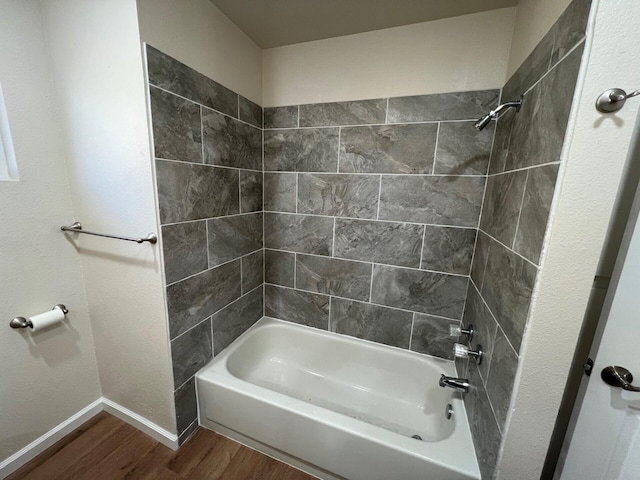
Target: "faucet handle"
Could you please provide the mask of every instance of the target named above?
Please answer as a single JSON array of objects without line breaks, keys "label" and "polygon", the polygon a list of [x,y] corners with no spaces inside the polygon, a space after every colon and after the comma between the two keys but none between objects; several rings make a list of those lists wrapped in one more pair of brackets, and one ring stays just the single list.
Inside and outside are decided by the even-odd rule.
[{"label": "faucet handle", "polygon": [[474,357],[477,364],[480,365],[482,360],[483,352],[481,345],[477,345],[475,349],[471,349],[471,348],[463,344],[455,343],[453,349],[454,357],[463,358]]},{"label": "faucet handle", "polygon": [[449,332],[450,336],[457,337],[463,335],[467,335],[469,343],[471,341],[474,333],[473,325],[469,325],[466,329],[459,325],[453,324],[449,324]]}]

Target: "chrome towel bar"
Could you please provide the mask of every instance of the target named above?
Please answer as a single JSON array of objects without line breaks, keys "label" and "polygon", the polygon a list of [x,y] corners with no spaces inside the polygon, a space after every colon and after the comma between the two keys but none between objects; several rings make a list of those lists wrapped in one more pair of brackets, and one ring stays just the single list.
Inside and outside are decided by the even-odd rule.
[{"label": "chrome towel bar", "polygon": [[153,244],[157,244],[157,236],[153,233],[149,233],[146,237],[142,238],[137,238],[114,235],[109,234],[99,233],[83,230],[80,222],[74,222],[72,225],[59,227],[64,232],[71,232],[91,235],[122,240],[135,242],[140,244],[146,242]]}]

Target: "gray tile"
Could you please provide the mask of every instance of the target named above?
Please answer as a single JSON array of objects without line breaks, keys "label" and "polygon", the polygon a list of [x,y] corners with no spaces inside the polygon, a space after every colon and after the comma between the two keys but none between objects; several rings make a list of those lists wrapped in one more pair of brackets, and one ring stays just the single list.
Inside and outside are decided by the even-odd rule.
[{"label": "gray tile", "polygon": [[414,96],[402,97],[394,97],[389,99],[389,107],[387,122],[393,123],[446,120],[469,120],[479,118],[497,105],[499,90],[482,90]]},{"label": "gray tile", "polygon": [[459,324],[459,322],[429,315],[415,314],[412,337],[411,338],[411,350],[421,353],[453,360],[453,347],[456,342],[455,338],[449,335],[449,326],[452,324]]},{"label": "gray tile", "polygon": [[395,307],[417,312],[441,316],[456,319],[460,319],[462,315],[468,279],[467,277],[449,275],[388,266],[374,265],[372,293],[372,303]]},{"label": "gray tile", "polygon": [[212,353],[211,320],[207,319],[182,335],[176,338],[171,341],[171,354],[173,365],[174,388],[178,387],[185,382],[212,359]]},{"label": "gray tile", "polygon": [[239,213],[239,192],[238,173],[234,170],[199,165],[157,160],[156,165],[156,174],[158,193],[158,199],[161,223],[170,223],[214,217]]},{"label": "gray tile", "polygon": [[469,362],[469,373],[470,391],[465,397],[465,405],[481,474],[482,480],[492,480],[500,448],[502,437],[491,408],[490,403],[475,363]]},{"label": "gray tile", "polygon": [[213,328],[213,336],[214,354],[218,355],[230,344],[262,317],[263,313],[263,293],[261,288],[256,289],[245,295],[212,316]]},{"label": "gray tile", "polygon": [[498,424],[503,431],[508,413],[513,387],[518,364],[518,357],[509,344],[502,332],[498,328],[493,351],[491,365],[486,385],[486,390],[494,410]]},{"label": "gray tile", "polygon": [[203,109],[203,124],[204,160],[206,164],[257,170],[262,170],[262,131],[230,117],[207,109]]},{"label": "gray tile", "polygon": [[449,227],[425,226],[424,246],[423,247],[421,268],[449,273],[468,275],[470,271],[472,257],[476,236],[476,229],[465,229]]},{"label": "gray tile", "polygon": [[440,124],[438,138],[434,173],[439,174],[466,175],[483,175],[487,173],[494,133],[494,127],[493,123],[481,131],[475,130],[473,122],[449,122]]},{"label": "gray tile", "polygon": [[264,254],[262,249],[247,256],[241,258],[242,276],[242,290],[243,294],[249,292],[263,283],[264,261]]},{"label": "gray tile", "polygon": [[290,287],[294,287],[295,254],[265,249],[265,282]]},{"label": "gray tile", "polygon": [[493,145],[491,153],[489,169],[489,174],[501,173],[505,171],[506,163],[508,152],[511,132],[515,116],[519,114],[512,109],[503,114],[497,122]]},{"label": "gray tile", "polygon": [[239,96],[239,119],[246,122],[251,124],[259,128],[263,128],[263,112],[262,107],[242,96]]},{"label": "gray tile", "polygon": [[264,232],[264,247],[301,253],[306,253],[331,256],[332,252],[333,230],[333,218],[286,214],[265,213]]},{"label": "gray tile", "polygon": [[245,213],[261,211],[263,207],[263,175],[261,172],[245,171],[240,171],[240,199],[241,213]]},{"label": "gray tile", "polygon": [[584,38],[591,5],[591,0],[573,0],[557,21],[554,27],[556,30],[555,39],[551,59],[552,66],[563,57],[576,45]]},{"label": "gray tile", "polygon": [[154,144],[154,154],[156,158],[202,163],[202,140],[200,122],[201,115],[199,106],[193,103],[155,88],[151,87],[150,91]]},{"label": "gray tile", "polygon": [[163,254],[165,269],[165,276],[167,283],[172,283],[200,272],[208,268],[207,253],[206,226],[204,221],[162,226],[162,236]]},{"label": "gray tile", "polygon": [[331,307],[331,331],[352,336],[366,340],[402,348],[408,348],[411,333],[412,313],[365,303],[336,298],[332,298]]},{"label": "gray tile", "polygon": [[514,347],[519,350],[523,333],[527,319],[531,296],[537,272],[537,268],[496,242],[492,241],[489,250],[485,276],[481,292],[483,297],[507,336]]},{"label": "gray tile", "polygon": [[481,229],[501,242],[509,246],[513,245],[519,215],[522,202],[527,173],[526,171],[517,171],[488,177],[485,197],[480,225]]},{"label": "gray tile", "polygon": [[149,82],[153,85],[160,87],[201,104],[237,118],[238,114],[238,95],[227,88],[157,50],[147,44],[147,58]]},{"label": "gray tile", "polygon": [[196,421],[195,421],[183,432],[179,434],[178,441],[179,446],[181,446],[190,439],[193,434],[198,430],[199,426],[198,422]]},{"label": "gray tile", "polygon": [[298,108],[297,104],[292,106],[274,107],[268,107],[264,109],[264,128],[294,128],[298,127]]},{"label": "gray tile", "polygon": [[297,290],[273,286],[274,285],[265,285],[265,315],[284,320],[325,330],[328,328],[329,308],[329,296],[304,292]]},{"label": "gray tile", "polygon": [[478,288],[481,289],[483,283],[489,248],[491,241],[487,235],[483,231],[478,231],[472,267],[470,276]]},{"label": "gray tile", "polygon": [[263,248],[263,213],[255,213],[253,214],[217,218],[207,221],[208,235],[209,261],[209,266],[212,267]]},{"label": "gray tile", "polygon": [[297,180],[297,174],[293,173],[267,173],[264,173],[264,210],[269,211],[287,212],[296,213]]},{"label": "gray tile", "polygon": [[[478,368],[483,379],[486,383],[487,376],[491,363],[492,355],[496,332],[498,327],[496,322],[480,296],[474,285],[470,282],[468,290],[463,319],[463,327],[473,326],[474,332],[471,344],[474,348],[478,345],[482,345],[483,355],[482,361]],[[467,337],[463,336],[458,339],[459,343],[469,344],[466,341]]]},{"label": "gray tile", "polygon": [[241,283],[240,260],[237,260],[204,272],[167,287],[167,306],[169,317],[170,338],[174,338],[222,308],[241,295]]},{"label": "gray tile", "polygon": [[310,174],[312,173],[298,174],[298,212],[305,214],[316,214],[332,216],[340,216],[362,218],[375,218],[377,214],[378,197],[380,177],[371,175]]},{"label": "gray tile", "polygon": [[195,384],[195,378],[193,377],[174,392],[174,398],[176,410],[176,420],[178,433],[185,431],[197,418],[197,404]]},{"label": "gray tile", "polygon": [[336,126],[345,125],[368,124],[384,123],[386,112],[386,99],[377,99],[373,100],[366,100],[300,105],[300,127]]},{"label": "gray tile", "polygon": [[414,222],[432,224],[458,226],[477,227],[484,189],[485,177],[459,177],[399,176],[387,177],[383,176],[381,190],[379,218],[385,220]]},{"label": "gray tile", "polygon": [[[569,116],[584,45],[574,51],[548,73],[525,97],[522,108],[519,113],[515,116],[506,163],[506,170],[517,169],[535,165],[559,161]],[[556,94],[563,91],[563,95]]]},{"label": "gray tile", "polygon": [[340,172],[418,174],[432,172],[437,133],[437,124],[410,124],[408,125],[392,125],[357,127],[350,127],[341,129],[340,152]]},{"label": "gray tile", "polygon": [[336,172],[338,160],[338,128],[309,128],[307,129],[272,130],[264,130],[264,165],[266,171],[329,172]]},{"label": "gray tile", "polygon": [[371,265],[366,263],[297,254],[296,259],[296,288],[308,291],[340,296],[357,300],[368,301],[369,297],[371,281]]},{"label": "gray tile", "polygon": [[538,265],[554,192],[559,164],[530,169],[528,173],[522,209],[515,240],[514,249],[519,253]]},{"label": "gray tile", "polygon": [[420,261],[420,252],[424,228],[422,225],[417,225],[400,223],[342,219],[336,219],[335,238],[335,249],[334,256],[343,258],[418,268]]}]

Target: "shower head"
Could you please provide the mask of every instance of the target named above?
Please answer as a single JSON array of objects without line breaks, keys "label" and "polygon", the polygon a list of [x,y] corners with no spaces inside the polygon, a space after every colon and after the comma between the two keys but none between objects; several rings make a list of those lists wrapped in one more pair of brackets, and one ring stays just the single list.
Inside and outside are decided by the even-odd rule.
[{"label": "shower head", "polygon": [[500,105],[495,109],[491,111],[487,114],[480,118],[474,125],[475,128],[480,131],[484,129],[493,119],[497,120],[501,111],[510,108],[515,108],[518,113],[523,103],[523,96],[521,95],[514,101],[505,103]]}]

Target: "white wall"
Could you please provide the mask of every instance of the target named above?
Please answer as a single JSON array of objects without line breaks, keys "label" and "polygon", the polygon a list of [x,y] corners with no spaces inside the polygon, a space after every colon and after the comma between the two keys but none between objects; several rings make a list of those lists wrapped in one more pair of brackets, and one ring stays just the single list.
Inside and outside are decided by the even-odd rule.
[{"label": "white wall", "polygon": [[[75,216],[86,229],[130,236],[143,236],[158,229],[147,116],[144,74],[135,3],[128,0],[59,0],[42,2],[49,46],[54,67],[54,79],[61,110],[61,123],[65,139]],[[74,241],[80,246],[78,256],[82,259],[103,395],[168,430],[175,432],[172,376],[159,245],[141,244],[81,235]]]},{"label": "white wall", "polygon": [[[100,397],[96,360],[79,256],[72,245],[59,230],[59,226],[71,221],[73,214],[58,116],[53,101],[50,81],[51,73],[46,55],[43,28],[38,3],[34,1],[2,0],[0,6],[0,79],[4,92],[20,175],[20,181],[0,181],[0,320],[0,462]],[[49,310],[57,303],[64,303],[70,311],[64,324],[38,334],[9,329],[8,321],[15,316],[28,316]]]},{"label": "white wall", "polygon": [[137,0],[141,39],[192,68],[262,106],[262,50],[234,24],[207,0]]},{"label": "white wall", "polygon": [[571,2],[571,0],[520,0],[517,7],[513,37],[511,43],[511,49],[509,57],[506,80],[513,74],[549,30]]},{"label": "white wall", "polygon": [[501,88],[505,78],[515,15],[515,7],[359,34],[263,50],[263,103],[265,107],[435,93],[478,89]]},{"label": "white wall", "polygon": [[538,479],[540,474],[560,403],[586,306],[630,144],[639,108],[638,102],[631,99],[617,115],[601,115],[594,109],[594,100],[604,89],[615,86],[635,88],[640,77],[640,32],[637,27],[640,17],[635,0],[594,0],[596,11],[591,13],[595,28],[591,48],[583,64],[563,154],[566,162],[559,184],[560,195],[555,199],[537,284],[512,399],[512,412],[508,421],[505,446],[499,469],[499,479]]}]

